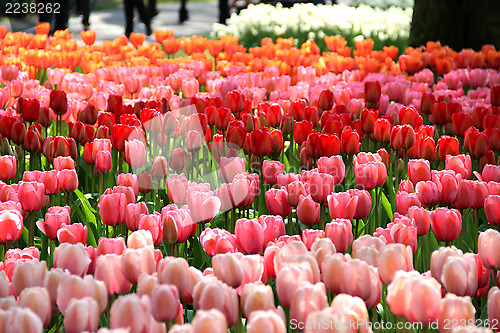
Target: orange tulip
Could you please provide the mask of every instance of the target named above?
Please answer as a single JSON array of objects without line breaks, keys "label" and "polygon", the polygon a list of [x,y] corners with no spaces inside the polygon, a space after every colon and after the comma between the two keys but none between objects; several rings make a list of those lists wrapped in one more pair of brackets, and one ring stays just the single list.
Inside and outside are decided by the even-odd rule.
[{"label": "orange tulip", "polygon": [[94,44],[96,39],[96,32],[93,30],[85,30],[80,33],[80,37],[83,42],[87,45],[89,46]]},{"label": "orange tulip", "polygon": [[347,43],[347,41],[340,35],[337,35],[333,36],[325,36],[324,39],[326,45],[330,51],[335,52],[346,47]]},{"label": "orange tulip", "polygon": [[36,34],[41,34],[48,35],[50,31],[50,23],[46,22],[40,22],[36,24],[35,29]]},{"label": "orange tulip", "polygon": [[166,53],[171,55],[176,53],[179,51],[181,44],[180,40],[176,39],[177,38],[169,37],[171,38],[166,38],[162,43],[165,54]]},{"label": "orange tulip", "polygon": [[145,35],[142,33],[136,33],[132,32],[130,35],[129,39],[133,46],[137,48],[144,43],[145,39]]},{"label": "orange tulip", "polygon": [[156,29],[153,33],[158,43],[162,43],[165,39],[174,37],[174,31],[171,29]]},{"label": "orange tulip", "polygon": [[6,26],[0,26],[0,40],[3,40],[7,34],[8,32],[8,30]]}]

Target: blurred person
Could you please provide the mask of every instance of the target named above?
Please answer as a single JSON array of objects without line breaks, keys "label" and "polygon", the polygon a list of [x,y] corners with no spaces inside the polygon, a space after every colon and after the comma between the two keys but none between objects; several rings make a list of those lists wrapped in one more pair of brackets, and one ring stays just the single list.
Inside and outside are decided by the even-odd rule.
[{"label": "blurred person", "polygon": [[40,9],[39,14],[39,22],[46,22],[50,23],[51,27],[50,34],[54,34],[54,31],[60,30],[64,30],[68,28],[69,17],[69,13],[70,5],[69,0],[37,0],[37,4],[43,4]]},{"label": "blurred person", "polygon": [[146,9],[145,5],[143,0],[124,0],[124,7],[126,24],[125,29],[125,34],[128,38],[133,31],[134,19],[134,8],[137,8],[138,13],[141,20],[145,25],[146,29],[146,33],[148,36],[152,34],[152,31],[150,23],[151,19],[150,15]]},{"label": "blurred person", "polygon": [[157,7],[157,1],[155,0],[150,0],[148,1],[148,5],[150,16],[151,19],[159,14],[159,11]]}]

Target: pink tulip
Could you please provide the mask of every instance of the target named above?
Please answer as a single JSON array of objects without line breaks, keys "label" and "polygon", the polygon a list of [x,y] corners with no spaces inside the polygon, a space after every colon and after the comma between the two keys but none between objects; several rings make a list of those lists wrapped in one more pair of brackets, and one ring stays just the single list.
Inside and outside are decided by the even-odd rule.
[{"label": "pink tulip", "polygon": [[126,248],[125,241],[123,237],[111,238],[101,237],[98,242],[97,250],[97,254],[98,256],[102,255],[109,254],[115,253],[113,254],[121,255],[125,249]]},{"label": "pink tulip", "polygon": [[[495,287],[491,288],[488,294],[487,309],[488,315],[489,322],[497,326],[499,321],[500,321],[500,291],[498,287],[494,286]],[[496,330],[498,330],[498,327],[495,327]]]},{"label": "pink tulip", "polygon": [[128,173],[130,174],[118,174],[116,182],[117,186],[126,186],[132,188],[133,191],[136,197],[138,194],[139,189],[138,182],[138,177],[134,174]]},{"label": "pink tulip", "polygon": [[72,299],[81,299],[85,297],[92,297],[98,304],[99,313],[102,314],[106,309],[108,298],[105,284],[101,281],[95,279],[91,275],[86,275],[83,279],[75,275],[67,275],[61,279],[57,287],[57,297],[56,302],[57,306],[62,313],[64,313]]},{"label": "pink tulip", "polygon": [[87,227],[80,223],[75,223],[70,225],[66,225],[62,224],[60,228],[58,229],[57,234],[57,238],[60,243],[67,243],[74,244],[79,243],[86,244],[87,242],[88,232]]},{"label": "pink tulip", "polygon": [[223,178],[226,183],[231,183],[236,175],[245,172],[246,164],[246,159],[237,157],[228,158],[223,156],[220,160],[220,170]]},{"label": "pink tulip", "polygon": [[160,220],[161,216],[160,212],[156,212],[152,214],[144,214],[139,217],[139,225],[138,223],[139,230],[147,230],[151,233],[154,245],[159,246],[163,239],[163,224]]},{"label": "pink tulip", "polygon": [[292,206],[297,208],[300,202],[300,196],[310,196],[308,193],[309,188],[308,184],[305,183],[299,180],[295,180],[291,182],[290,182],[287,187],[288,197],[288,203]]},{"label": "pink tulip", "polygon": [[321,268],[324,262],[326,257],[336,253],[336,249],[335,246],[331,240],[331,239],[324,237],[326,238],[317,238],[314,242],[311,247],[311,252],[313,253],[316,260],[319,268]]},{"label": "pink tulip", "polygon": [[486,216],[489,224],[496,226],[496,225],[500,225],[500,213],[499,209],[500,205],[500,195],[488,195],[485,200],[484,203],[484,207]]},{"label": "pink tulip", "polygon": [[472,171],[471,157],[468,155],[460,155],[454,156],[448,155],[446,157],[445,170],[452,170],[461,175],[463,179],[469,179],[471,175]]},{"label": "pink tulip", "polygon": [[44,184],[35,181],[33,182],[28,182],[20,181],[18,187],[18,197],[21,204],[23,210],[29,212],[34,212],[38,211],[42,208],[43,204],[43,200],[45,192],[45,188]]},{"label": "pink tulip", "polygon": [[246,332],[251,333],[267,332],[272,333],[286,333],[286,326],[283,318],[279,316],[276,312],[267,310],[269,311],[254,311],[250,317],[249,316]]},{"label": "pink tulip", "polygon": [[262,166],[262,174],[264,182],[269,185],[274,185],[277,183],[277,179],[278,175],[283,174],[285,167],[285,165],[277,161],[264,160]]},{"label": "pink tulip", "polygon": [[212,309],[208,310],[203,310],[197,311],[194,317],[192,322],[191,327],[192,332],[207,333],[226,333],[228,330],[228,324],[225,316],[220,310],[216,309]]},{"label": "pink tulip", "polygon": [[422,205],[420,199],[420,195],[416,193],[399,192],[396,194],[395,201],[395,206],[396,212],[400,213],[398,214],[406,215],[410,207],[415,206],[421,207]]},{"label": "pink tulip", "polygon": [[275,215],[279,215],[285,217],[292,213],[292,208],[288,202],[288,195],[287,191],[283,188],[284,189],[278,189],[272,188],[267,190],[265,194],[265,198],[266,204],[270,214]]},{"label": "pink tulip", "polygon": [[146,152],[144,143],[141,140],[134,139],[129,141],[129,140],[125,141],[125,158],[130,167],[137,169],[145,165],[146,157]]},{"label": "pink tulip", "polygon": [[292,304],[294,293],[299,285],[307,281],[311,283],[315,283],[312,271],[308,265],[304,264],[299,264],[289,264],[282,267],[278,272],[276,279],[276,291],[279,299],[282,305],[286,308],[290,308]]},{"label": "pink tulip", "polygon": [[415,189],[415,193],[419,194],[420,203],[425,207],[434,206],[439,202],[439,197],[438,188],[434,182],[430,181],[421,181],[416,184]]},{"label": "pink tulip", "polygon": [[322,157],[318,159],[317,163],[318,167],[318,171],[321,173],[326,173],[332,175],[334,178],[334,184],[340,184],[344,180],[345,172],[345,166],[341,155],[335,155],[337,156],[326,157]]},{"label": "pink tulip", "polygon": [[57,171],[57,178],[59,182],[59,187],[61,191],[70,192],[75,191],[78,187],[78,176],[75,169],[65,169],[63,170]]},{"label": "pink tulip", "polygon": [[437,185],[438,189],[439,197],[439,201],[444,204],[451,204],[455,202],[457,198],[460,183],[462,179],[460,174],[455,173],[453,170],[444,170],[440,171],[432,171],[432,181]]},{"label": "pink tulip", "polygon": [[127,227],[130,231],[134,231],[138,229],[139,220],[141,215],[144,214],[148,214],[148,209],[145,202],[141,201],[142,202],[127,204],[125,211],[125,220]]},{"label": "pink tulip", "polygon": [[189,210],[184,208],[171,210],[166,210],[166,206],[162,211],[160,220],[163,221],[163,237],[166,242],[168,229],[173,227],[168,225],[174,224],[176,232],[175,243],[182,243],[186,241],[188,237],[192,236],[196,232],[197,224],[193,222],[190,214]]},{"label": "pink tulip", "polygon": [[19,332],[28,333],[37,333],[43,331],[43,323],[37,315],[29,308],[14,307],[3,313],[3,320],[0,324],[0,330],[6,333],[15,333]]},{"label": "pink tulip", "polygon": [[45,221],[37,221],[37,226],[49,239],[54,240],[57,238],[57,232],[62,224],[70,225],[70,206],[61,207],[53,206],[54,207],[49,207],[45,216]]},{"label": "pink tulip", "polygon": [[500,182],[500,166],[490,165],[492,164],[486,164],[483,169],[482,172],[482,180],[486,182],[494,181],[495,182]]},{"label": "pink tulip", "polygon": [[122,259],[122,255],[112,254],[106,254],[98,257],[96,263],[95,278],[105,283],[107,291],[109,295],[117,293],[120,294],[127,293],[131,287],[131,283],[127,279],[124,272],[124,268]]},{"label": "pink tulip", "polygon": [[294,291],[290,309],[290,318],[296,322],[305,322],[308,314],[326,308],[328,304],[325,285],[321,282],[314,284],[306,282],[298,285],[296,290]]},{"label": "pink tulip", "polygon": [[[468,323],[475,323],[475,313],[476,311],[471,301],[471,297],[459,297],[451,293],[447,293],[443,300],[442,309],[441,315],[439,319],[439,333],[450,332],[456,332],[455,326],[472,326]],[[464,323],[465,325],[458,324],[459,323]],[[455,322],[457,325],[454,325]]]},{"label": "pink tulip", "polygon": [[328,195],[334,192],[334,177],[328,174],[324,173],[312,173],[310,180],[310,194],[313,200],[319,203],[326,203]]},{"label": "pink tulip", "polygon": [[177,317],[180,307],[179,294],[176,286],[163,284],[155,287],[151,292],[151,310],[153,318],[160,322],[169,322],[173,320]]},{"label": "pink tulip", "polygon": [[255,219],[248,219],[245,218],[237,220],[235,227],[235,236],[238,247],[243,253],[262,253],[264,246],[264,226]]},{"label": "pink tulip", "polygon": [[487,229],[487,230],[479,234],[478,243],[478,254],[484,266],[491,269],[500,269],[500,256],[497,254],[500,253],[500,233],[493,229]]},{"label": "pink tulip", "polygon": [[335,245],[337,252],[345,253],[353,241],[352,226],[350,220],[338,218],[340,219],[333,219],[331,223],[326,224],[325,229],[325,233],[326,237],[330,238]]},{"label": "pink tulip", "polygon": [[75,333],[85,331],[90,331],[92,332],[97,330],[99,322],[99,310],[97,302],[91,297],[86,297],[79,299],[72,299],[66,308],[64,314],[64,327],[66,332],[71,333]]},{"label": "pink tulip", "polygon": [[409,180],[415,185],[420,181],[431,181],[431,170],[429,161],[424,159],[417,159],[408,161],[408,172]]},{"label": "pink tulip", "polygon": [[33,287],[29,288],[25,288],[20,294],[17,301],[17,305],[22,308],[28,308],[32,310],[41,320],[44,326],[47,327],[50,322],[52,312],[51,305],[50,297],[48,292],[45,288],[41,287]]},{"label": "pink tulip", "polygon": [[190,210],[193,222],[198,223],[206,223],[211,221],[219,211],[221,204],[221,202],[219,198],[215,196],[213,192],[207,192],[193,191],[188,193],[187,200],[188,206]]},{"label": "pink tulip", "polygon": [[35,287],[39,287],[43,286],[44,279],[47,272],[47,265],[45,261],[41,262],[37,260],[31,260],[29,261],[16,263],[13,274],[11,280],[12,286],[12,290],[15,296],[19,296],[22,291],[26,288]]},{"label": "pink tulip", "polygon": [[235,290],[214,277],[207,276],[201,279],[195,286],[193,296],[193,305],[196,310],[206,310],[217,309],[223,313],[229,326],[234,326],[238,318],[238,297]]},{"label": "pink tulip", "polygon": [[133,332],[141,333],[145,333],[149,332],[151,309],[149,298],[145,296],[140,298],[135,294],[129,294],[117,298],[113,303],[110,310],[110,325],[111,329],[123,328],[128,329]]},{"label": "pink tulip", "polygon": [[242,256],[241,253],[228,253],[224,254],[217,254],[212,258],[212,262],[214,274],[218,279],[232,287],[235,288],[239,287],[243,282],[244,277],[244,273],[241,260],[240,260]]},{"label": "pink tulip", "polygon": [[358,196],[352,196],[346,192],[342,192],[338,193],[334,193],[329,195],[327,200],[328,202],[329,214],[332,219],[343,219],[352,220],[357,206],[358,200]]},{"label": "pink tulip", "polygon": [[19,239],[22,233],[23,229],[23,218],[21,214],[18,210],[10,209],[0,210],[0,241],[3,243],[9,243]]},{"label": "pink tulip", "polygon": [[280,237],[286,234],[285,225],[281,216],[277,215],[262,215],[258,218],[258,222],[263,226],[264,230],[264,245],[266,245],[270,242],[274,241]]},{"label": "pink tulip", "polygon": [[132,284],[137,284],[139,277],[142,273],[153,274],[156,270],[156,263],[154,257],[154,250],[150,247],[145,247],[138,249],[125,249],[121,256],[122,260],[123,271],[127,280]]},{"label": "pink tulip", "polygon": [[86,274],[91,261],[87,252],[84,246],[80,243],[73,244],[65,243],[61,243],[54,251],[54,267],[63,269],[67,269],[71,273],[75,275],[82,276]]},{"label": "pink tulip", "polygon": [[274,297],[273,292],[271,287],[260,282],[245,284],[242,289],[241,298],[241,306],[243,315],[248,319],[254,311],[262,311],[275,310]]},{"label": "pink tulip", "polygon": [[0,156],[0,180],[10,180],[14,178],[16,174],[17,170],[17,163],[16,158],[15,156],[7,155],[3,155],[5,156]]},{"label": "pink tulip", "polygon": [[204,250],[209,256],[213,256],[219,253],[237,252],[237,246],[238,248],[235,236],[224,229],[220,229],[216,228],[215,229],[207,228],[200,234],[200,241],[202,246]]},{"label": "pink tulip", "polygon": [[72,157],[68,156],[58,156],[60,157],[55,157],[53,161],[54,169],[54,170],[59,171],[67,169],[70,170],[75,169],[75,163]]},{"label": "pink tulip", "polygon": [[387,170],[385,164],[381,162],[366,162],[368,163],[358,164],[355,167],[355,176],[357,187],[360,189],[364,189],[370,191],[376,187],[381,185],[385,183],[387,176]]},{"label": "pink tulip", "polygon": [[444,286],[448,292],[451,292],[459,296],[474,296],[477,289],[477,282],[478,277],[477,268],[474,255],[469,253],[467,254],[462,254],[448,257],[443,267],[441,278]]},{"label": "pink tulip", "polygon": [[257,196],[259,192],[259,178],[257,174],[242,173],[235,176],[232,183],[232,191],[234,202],[237,207],[246,207],[252,204]]},{"label": "pink tulip", "polygon": [[305,196],[301,195],[299,201],[296,211],[297,211],[297,217],[302,224],[309,225],[318,224],[320,221],[320,204],[314,201],[310,195]]},{"label": "pink tulip", "polygon": [[125,194],[121,193],[114,193],[110,194],[106,194],[101,196],[100,201],[98,206],[102,221],[105,225],[113,226],[124,223],[126,218],[126,210],[127,202]]},{"label": "pink tulip", "polygon": [[365,190],[351,189],[347,191],[351,196],[352,197],[357,197],[357,202],[356,207],[353,218],[359,219],[363,219],[367,217],[369,214],[371,209],[372,203],[372,199],[369,192]]},{"label": "pink tulip", "polygon": [[398,271],[393,281],[388,287],[386,300],[389,305],[392,312],[397,315],[403,317],[412,322],[421,322],[426,325],[436,321],[441,316],[442,305],[441,286],[434,278],[421,276],[417,271],[410,272]]},{"label": "pink tulip", "polygon": [[388,244],[382,248],[379,254],[378,259],[378,268],[381,280],[385,285],[389,285],[392,281],[397,271],[401,270],[408,271],[413,270],[413,254],[411,249],[409,246],[405,246],[401,244]]}]

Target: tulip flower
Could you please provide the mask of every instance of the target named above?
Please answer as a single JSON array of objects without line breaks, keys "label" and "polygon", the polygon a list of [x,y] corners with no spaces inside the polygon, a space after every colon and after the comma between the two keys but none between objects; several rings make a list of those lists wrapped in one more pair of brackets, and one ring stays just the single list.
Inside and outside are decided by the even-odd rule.
[{"label": "tulip flower", "polygon": [[0,241],[3,243],[9,243],[14,241],[20,238],[23,228],[23,220],[22,216],[19,211],[14,209],[10,210],[5,209],[0,211]]},{"label": "tulip flower", "polygon": [[[455,332],[460,330],[450,326],[448,323],[456,322],[471,323],[475,322],[475,313],[476,311],[473,305],[470,297],[461,297],[457,296],[452,293],[447,293],[443,301],[443,305],[441,315],[439,319],[439,332]],[[461,326],[466,326],[464,325],[458,325]]]},{"label": "tulip flower", "polygon": [[309,225],[318,224],[320,221],[320,204],[314,201],[310,195],[305,196],[300,194],[299,202],[296,209],[297,213],[297,217],[302,224]]},{"label": "tulip flower", "polygon": [[263,249],[266,244],[264,244],[264,228],[261,223],[254,219],[253,220],[244,218],[236,221],[235,230],[235,236],[238,247],[243,253],[261,253]]},{"label": "tulip flower", "polygon": [[266,205],[267,205],[270,214],[275,215],[279,215],[285,217],[292,213],[292,208],[288,202],[288,192],[284,189],[280,189],[270,188],[265,194]]},{"label": "tulip flower", "polygon": [[219,253],[236,252],[238,247],[235,236],[227,231],[223,229],[215,229],[207,228],[200,234],[200,241],[203,249],[208,256],[213,256]]},{"label": "tulip flower", "polygon": [[125,217],[127,203],[125,194],[121,193],[114,193],[102,195],[99,204],[99,211],[101,216],[101,220],[106,224],[112,226],[125,222]]},{"label": "tulip flower", "polygon": [[488,229],[480,234],[478,241],[478,254],[484,266],[491,269],[500,269],[500,257],[497,255],[499,248],[500,233],[493,229]]},{"label": "tulip flower", "polygon": [[437,239],[441,241],[450,242],[456,239],[459,235],[462,229],[462,217],[459,211],[455,209],[451,209],[440,207],[433,211],[433,218],[431,222],[432,228],[435,234]]}]

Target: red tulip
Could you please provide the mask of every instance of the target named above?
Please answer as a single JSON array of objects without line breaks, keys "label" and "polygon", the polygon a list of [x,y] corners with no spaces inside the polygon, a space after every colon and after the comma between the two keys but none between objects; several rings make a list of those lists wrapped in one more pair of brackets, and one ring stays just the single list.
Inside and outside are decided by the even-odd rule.
[{"label": "red tulip", "polygon": [[236,121],[232,121],[228,124],[226,136],[227,138],[227,142],[233,144],[239,148],[239,149],[243,148],[244,143],[246,138],[246,129],[242,121],[238,120],[234,120]]},{"label": "red tulip", "polygon": [[463,112],[459,113],[456,113],[452,115],[452,123],[453,133],[457,136],[463,137],[466,130],[472,126],[473,126],[473,121],[471,115],[467,113]]},{"label": "red tulip", "polygon": [[254,130],[250,134],[250,145],[252,154],[259,156],[269,156],[271,152],[272,144],[272,137],[269,131],[266,127]]},{"label": "red tulip", "polygon": [[382,142],[388,142],[390,141],[392,126],[391,122],[386,118],[379,118],[375,121],[374,126],[374,131],[372,135],[370,137],[373,141]]},{"label": "red tulip", "polygon": [[60,90],[52,90],[50,93],[50,107],[54,112],[56,115],[60,116],[64,115],[67,111],[68,105],[67,97],[65,92]]},{"label": "red tulip", "polygon": [[3,180],[9,180],[13,179],[16,175],[17,171],[17,165],[16,156],[5,155],[4,156],[0,156],[0,179]]},{"label": "red tulip", "polygon": [[318,107],[320,111],[328,110],[332,109],[334,102],[334,95],[332,91],[328,89],[324,89],[319,93],[318,102]]},{"label": "red tulip", "polygon": [[368,103],[375,104],[379,102],[381,95],[381,85],[379,81],[365,81],[364,89],[365,95],[365,99]]},{"label": "red tulip", "polygon": [[342,151],[346,154],[352,155],[357,153],[359,152],[360,142],[360,137],[357,131],[355,130],[349,129],[349,127],[345,127],[341,135]]},{"label": "red tulip", "polygon": [[437,239],[440,241],[450,242],[458,238],[462,228],[462,217],[459,211],[455,209],[451,209],[440,207],[433,211],[433,219],[431,223],[432,227]]},{"label": "red tulip", "polygon": [[455,156],[459,154],[459,143],[457,139],[458,138],[447,136],[448,135],[444,135],[439,138],[439,139],[437,143],[437,154],[439,158],[442,162],[446,160],[448,155]]},{"label": "red tulip", "polygon": [[365,134],[370,134],[374,132],[375,124],[376,120],[378,119],[379,115],[378,111],[373,109],[364,109],[361,114],[361,123],[362,129]]},{"label": "red tulip", "polygon": [[295,142],[300,145],[307,140],[307,139],[313,128],[312,123],[306,120],[301,120],[303,121],[297,121],[294,125],[293,131],[294,139]]},{"label": "red tulip", "polygon": [[39,100],[35,99],[26,99],[20,98],[18,101],[18,113],[19,113],[25,122],[31,123],[37,121],[38,121],[39,116],[40,112],[40,105]]},{"label": "red tulip", "polygon": [[319,113],[318,109],[314,106],[306,106],[304,109],[303,114],[303,118],[306,122],[307,121],[311,122],[314,128],[319,124]]},{"label": "red tulip", "polygon": [[412,126],[405,124],[407,125],[398,125],[394,127],[391,132],[391,145],[394,150],[409,149],[415,144],[416,139],[414,130]]}]

